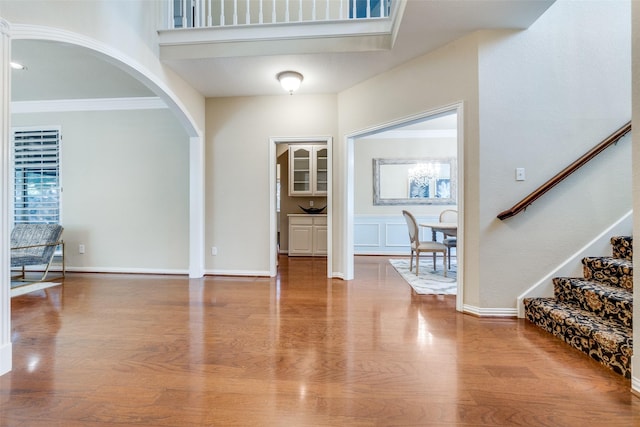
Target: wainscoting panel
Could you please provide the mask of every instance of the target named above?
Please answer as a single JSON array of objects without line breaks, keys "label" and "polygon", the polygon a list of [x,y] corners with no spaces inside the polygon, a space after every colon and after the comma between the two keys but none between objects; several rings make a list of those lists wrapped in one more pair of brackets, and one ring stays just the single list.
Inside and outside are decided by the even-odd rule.
[{"label": "wainscoting panel", "polygon": [[[354,218],[354,254],[359,255],[409,255],[409,238],[406,223],[402,215],[356,215]],[[438,222],[438,216],[416,216],[417,223],[426,222]],[[431,233],[430,229],[421,229],[420,231],[422,240],[431,240]]]},{"label": "wainscoting panel", "polygon": [[355,246],[377,248],[381,246],[380,233],[381,228],[379,223],[373,223],[361,222],[363,223],[356,224],[354,228],[354,242],[357,242]]}]

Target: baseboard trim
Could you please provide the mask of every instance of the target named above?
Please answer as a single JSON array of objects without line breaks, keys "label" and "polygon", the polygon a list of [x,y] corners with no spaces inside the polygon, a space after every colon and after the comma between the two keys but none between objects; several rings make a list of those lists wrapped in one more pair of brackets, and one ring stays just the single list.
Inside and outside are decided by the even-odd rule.
[{"label": "baseboard trim", "polygon": [[248,270],[219,270],[205,270],[205,275],[218,276],[236,276],[259,277],[271,277],[270,271]]},{"label": "baseboard trim", "polygon": [[[102,267],[70,267],[66,266],[66,272],[89,273],[104,273],[127,274],[173,275],[188,275],[189,271],[186,269],[157,269],[135,268],[124,268]],[[52,269],[49,271],[61,271]]]},{"label": "baseboard trim", "polygon": [[12,370],[12,344],[13,343],[9,342],[0,347],[0,375],[4,375]]},{"label": "baseboard trim", "polygon": [[52,287],[61,285],[61,282],[54,282],[49,281],[45,282],[40,282],[32,283],[26,282],[22,285],[12,287],[10,293],[12,297],[16,297],[22,295],[40,290],[46,289]]},{"label": "baseboard trim", "polygon": [[464,304],[463,307],[463,313],[474,315],[478,317],[517,317],[517,308],[484,308],[473,306],[468,305]]}]

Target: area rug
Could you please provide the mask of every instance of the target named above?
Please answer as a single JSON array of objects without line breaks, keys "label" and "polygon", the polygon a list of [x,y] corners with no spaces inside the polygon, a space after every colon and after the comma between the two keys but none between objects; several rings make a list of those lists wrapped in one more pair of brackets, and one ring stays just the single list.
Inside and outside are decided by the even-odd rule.
[{"label": "area rug", "polygon": [[441,267],[433,273],[432,267],[433,265],[431,259],[427,260],[420,260],[419,276],[415,276],[415,264],[412,272],[409,271],[409,259],[390,259],[389,261],[393,267],[397,270],[404,279],[414,290],[418,294],[424,295],[429,294],[434,294],[455,295],[457,292],[456,267],[453,263],[451,269],[447,271],[447,277],[443,277],[443,272]]},{"label": "area rug", "polygon": [[10,293],[11,297],[15,297],[21,295],[55,286],[61,285],[61,283],[47,282],[38,282],[34,283],[24,282],[19,282],[11,281],[11,289]]}]

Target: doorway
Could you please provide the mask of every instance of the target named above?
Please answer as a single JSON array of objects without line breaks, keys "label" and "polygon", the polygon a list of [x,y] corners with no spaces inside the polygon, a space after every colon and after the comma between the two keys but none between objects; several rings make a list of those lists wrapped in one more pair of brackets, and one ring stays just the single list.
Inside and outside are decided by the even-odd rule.
[{"label": "doorway", "polygon": [[[331,271],[332,247],[332,216],[331,211],[332,201],[332,137],[282,137],[280,138],[271,138],[269,148],[270,174],[269,178],[270,192],[270,276],[275,277],[277,273],[278,259],[280,252],[286,252],[289,248],[283,249],[286,232],[287,214],[293,212],[300,213],[304,212],[298,206],[307,208],[311,203],[327,206],[323,211],[326,215],[326,241],[327,277],[332,277]],[[312,195],[292,198],[285,202],[288,198],[288,189],[286,176],[288,172],[288,168],[280,168],[280,175],[278,175],[278,157],[287,156],[288,146],[309,146],[320,145],[326,146],[326,195],[319,197]]]},{"label": "doorway", "polygon": [[[417,204],[415,200],[410,200],[409,194],[406,201],[398,200],[395,206],[370,206],[368,211],[363,209],[362,192],[361,175],[356,176],[356,157],[359,152],[360,144],[365,144],[382,136],[392,144],[394,135],[403,138],[422,138],[420,131],[429,128],[430,121],[444,117],[453,118],[451,127],[441,134],[448,134],[455,149],[456,170],[455,175],[456,186],[455,191],[455,205],[434,204],[433,209],[425,208],[426,214],[436,218],[440,210],[453,208],[458,210],[458,232],[457,247],[455,253],[458,266],[456,306],[459,311],[463,310],[464,270],[464,202],[463,113],[462,102],[382,125],[347,136],[346,147],[347,165],[353,165],[346,170],[346,207],[345,223],[346,227],[345,268],[345,279],[354,279],[354,257],[356,253],[356,245],[362,238],[362,228],[356,222],[358,214],[380,213],[381,217],[391,217],[392,224],[377,224],[377,230],[381,231],[377,236],[381,242],[393,242],[380,250],[379,254],[385,254],[384,252],[401,250],[402,244],[393,244],[394,237],[383,234],[392,228],[402,229],[406,239],[406,228],[399,215],[397,220],[393,219],[405,203],[413,209]],[[369,187],[372,187],[371,159],[368,159],[368,172],[363,166],[358,174],[368,174]],[[399,150],[389,156],[412,157]],[[367,226],[371,229],[371,216],[369,216]],[[407,255],[409,250],[405,248],[401,255]],[[374,191],[367,187],[364,191]],[[431,131],[431,136],[437,135]]]}]

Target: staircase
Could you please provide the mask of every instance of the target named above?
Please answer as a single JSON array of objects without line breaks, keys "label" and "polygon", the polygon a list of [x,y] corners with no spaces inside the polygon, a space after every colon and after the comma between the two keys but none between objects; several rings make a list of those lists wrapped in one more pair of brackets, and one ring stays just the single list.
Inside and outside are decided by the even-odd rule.
[{"label": "staircase", "polygon": [[631,377],[632,335],[633,277],[632,250],[632,237],[611,237],[612,257],[587,257],[583,259],[584,278],[557,277],[553,279],[554,291],[554,298],[528,298],[524,300],[525,314],[528,320],[586,354],[600,363],[627,378]]}]

